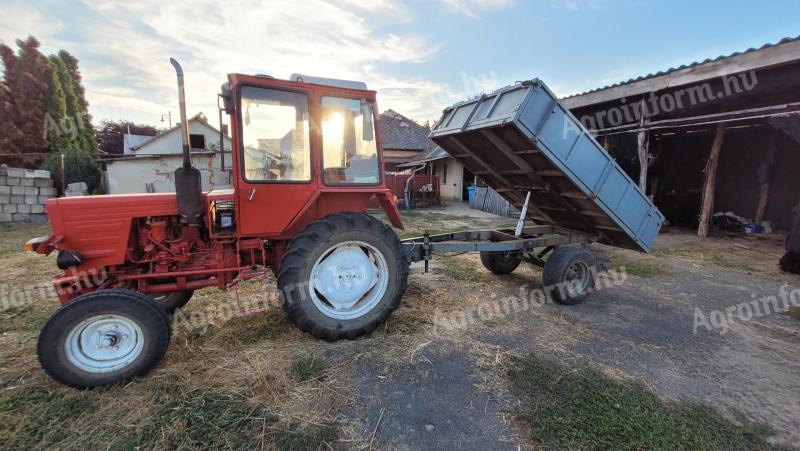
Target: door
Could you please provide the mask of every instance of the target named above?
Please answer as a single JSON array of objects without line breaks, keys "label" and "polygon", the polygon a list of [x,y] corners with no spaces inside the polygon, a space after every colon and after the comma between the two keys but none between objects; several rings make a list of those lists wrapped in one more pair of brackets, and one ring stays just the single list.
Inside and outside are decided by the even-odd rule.
[{"label": "door", "polygon": [[312,161],[310,94],[306,91],[284,91],[252,86],[242,86],[240,92],[239,120],[241,125],[241,147],[240,175],[238,179],[237,202],[239,214],[239,232],[243,235],[276,236],[282,233],[312,197],[317,188],[314,178]]}]

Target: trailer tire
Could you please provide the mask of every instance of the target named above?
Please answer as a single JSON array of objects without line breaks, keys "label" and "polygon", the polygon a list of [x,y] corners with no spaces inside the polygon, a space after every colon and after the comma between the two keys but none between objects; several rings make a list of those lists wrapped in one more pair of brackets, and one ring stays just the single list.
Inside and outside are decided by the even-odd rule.
[{"label": "trailer tire", "polygon": [[323,218],[308,225],[290,242],[282,259],[277,278],[278,286],[284,308],[289,318],[302,330],[318,338],[333,341],[345,338],[350,339],[369,333],[386,320],[399,305],[406,288],[409,264],[400,241],[394,232],[382,222],[366,214],[354,213],[337,213]]},{"label": "trailer tire", "polygon": [[193,290],[186,290],[158,295],[156,294],[148,296],[155,301],[166,313],[170,314],[186,305],[193,295]]},{"label": "trailer tire", "polygon": [[522,252],[498,252],[480,251],[480,260],[484,267],[495,274],[502,275],[511,273],[518,267],[522,260]]},{"label": "trailer tire", "polygon": [[107,289],[92,292],[78,297],[63,306],[50,317],[40,332],[37,343],[37,353],[39,361],[46,373],[59,382],[75,388],[84,389],[113,384],[146,374],[164,357],[170,341],[170,327],[167,315],[155,302],[145,295],[134,291],[121,289]]},{"label": "trailer tire", "polygon": [[548,291],[554,300],[562,304],[571,305],[579,304],[585,300],[594,288],[594,279],[596,272],[596,259],[589,249],[579,246],[560,246],[555,248],[547,260],[542,272],[543,287]]}]

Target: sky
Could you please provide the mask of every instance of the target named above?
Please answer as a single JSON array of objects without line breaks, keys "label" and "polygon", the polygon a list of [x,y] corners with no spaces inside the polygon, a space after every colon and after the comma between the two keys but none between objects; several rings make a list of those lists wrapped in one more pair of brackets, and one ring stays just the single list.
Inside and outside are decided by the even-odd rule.
[{"label": "sky", "polygon": [[293,73],[363,81],[378,93],[379,110],[392,109],[421,123],[438,119],[442,109],[458,101],[522,80],[541,78],[560,96],[577,93],[634,77],[800,35],[800,1],[568,0],[213,0],[138,0],[34,1],[0,0],[0,41],[10,44],[30,34],[39,39],[46,54],[64,48],[78,57],[94,122],[123,119],[166,128],[161,116],[171,111],[174,123],[178,115],[175,75],[168,58],[175,57],[184,65],[188,115],[202,112],[216,124],[216,96],[228,73],[260,73],[286,79]]}]

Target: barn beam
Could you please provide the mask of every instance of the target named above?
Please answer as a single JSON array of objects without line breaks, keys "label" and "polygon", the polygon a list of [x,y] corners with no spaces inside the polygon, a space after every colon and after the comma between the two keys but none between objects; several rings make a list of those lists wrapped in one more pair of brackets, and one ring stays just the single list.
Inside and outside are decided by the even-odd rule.
[{"label": "barn beam", "polygon": [[725,124],[721,123],[717,125],[713,142],[710,152],[706,167],[706,173],[698,232],[698,236],[705,238],[708,234],[710,219],[713,213],[712,209],[714,201],[715,193],[716,174],[721,150],[725,135]]}]

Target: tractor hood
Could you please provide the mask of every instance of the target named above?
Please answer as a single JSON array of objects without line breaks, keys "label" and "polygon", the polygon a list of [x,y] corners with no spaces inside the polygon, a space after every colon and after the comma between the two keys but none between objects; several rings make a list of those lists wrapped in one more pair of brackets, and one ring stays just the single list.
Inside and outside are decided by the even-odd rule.
[{"label": "tractor hood", "polygon": [[176,195],[172,192],[171,193],[133,194],[90,196],[66,197],[47,200],[45,207],[52,232],[51,236],[31,240],[26,247],[39,253],[47,254],[55,250],[77,252],[83,257],[85,263],[79,268],[84,269],[98,268],[123,263],[130,234],[132,220],[137,217],[177,215]]}]

